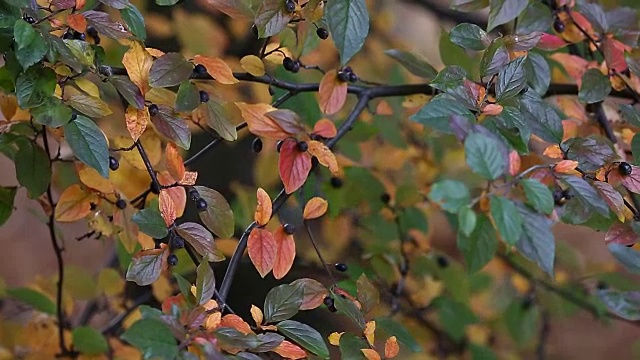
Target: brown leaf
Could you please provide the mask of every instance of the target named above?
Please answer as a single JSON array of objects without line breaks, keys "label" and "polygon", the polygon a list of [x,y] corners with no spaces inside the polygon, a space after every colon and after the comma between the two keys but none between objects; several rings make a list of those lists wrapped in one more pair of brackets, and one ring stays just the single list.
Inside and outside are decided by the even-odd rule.
[{"label": "brown leaf", "polygon": [[321,109],[324,113],[329,115],[337,113],[343,106],[346,100],[348,87],[348,84],[338,79],[337,70],[331,70],[324,75],[319,86],[319,104]]},{"label": "brown leaf", "polygon": [[261,188],[257,188],[257,204],[254,216],[254,220],[261,226],[265,226],[271,218],[272,212],[272,202],[269,196],[265,190]]},{"label": "brown leaf", "polygon": [[624,175],[619,173],[618,169],[614,170],[618,173],[621,184],[630,191],[636,193],[640,193],[640,167],[631,164],[632,169],[632,173],[628,175]]},{"label": "brown leaf", "polygon": [[280,226],[275,232],[274,237],[276,245],[276,255],[273,267],[273,274],[276,279],[281,279],[288,273],[292,266],[296,255],[295,242],[293,235],[290,235],[286,233],[283,226]]},{"label": "brown leaf", "polygon": [[[285,189],[285,193],[289,194],[297,190],[305,183],[311,168],[311,156],[309,152],[302,152],[298,150],[297,141],[293,139],[285,139],[281,145],[279,161],[279,173]],[[309,145],[309,150],[311,149],[311,145]]]},{"label": "brown leaf", "polygon": [[252,262],[259,273],[264,278],[273,268],[276,257],[277,245],[273,235],[270,231],[260,228],[254,228],[249,235],[247,247],[249,256]]},{"label": "brown leaf", "polygon": [[620,221],[624,221],[625,217],[625,212],[624,214],[625,207],[623,198],[621,194],[616,190],[608,183],[599,181],[594,181],[592,184],[596,189],[601,196],[607,203],[611,209],[617,216]]},{"label": "brown leaf", "polygon": [[294,359],[294,360],[306,358],[307,356],[306,352],[298,346],[286,340],[285,340],[279,345],[272,350],[285,359]]},{"label": "brown leaf", "polygon": [[175,222],[176,216],[176,212],[175,205],[171,197],[167,191],[167,189],[162,189],[159,195],[159,206],[162,218],[163,218],[167,226],[171,226]]},{"label": "brown leaf", "polygon": [[143,96],[149,91],[150,87],[148,82],[150,69],[153,64],[153,59],[151,56],[139,42],[133,41],[130,48],[124,55],[122,61],[123,64],[126,69],[130,79],[134,84],[138,86]]},{"label": "brown leaf", "polygon": [[183,179],[185,174],[185,168],[183,160],[176,145],[171,142],[167,142],[165,153],[167,169],[169,173],[173,178],[177,182]]},{"label": "brown leaf", "polygon": [[82,14],[76,13],[72,13],[74,14],[70,14],[67,18],[67,23],[71,29],[72,29],[78,32],[84,33],[86,30],[87,26],[87,22],[85,18]]},{"label": "brown leaf", "polygon": [[145,130],[150,117],[147,106],[142,109],[137,109],[134,107],[129,105],[126,110],[125,117],[126,126],[133,140],[137,141],[141,135]]},{"label": "brown leaf", "polygon": [[239,82],[234,76],[232,71],[228,64],[223,60],[219,58],[200,56],[202,55],[196,55],[193,59],[193,63],[204,65],[208,73],[217,81],[222,84],[234,84]]},{"label": "brown leaf", "polygon": [[304,209],[303,213],[303,217],[305,220],[314,219],[320,217],[326,213],[328,207],[328,203],[325,199],[318,197],[314,197],[307,202]]},{"label": "brown leaf", "polygon": [[78,184],[74,184],[66,189],[61,195],[55,208],[55,219],[60,222],[71,222],[79,220],[90,214],[91,210],[90,209],[92,202],[97,203],[98,199],[95,194],[87,192]]},{"label": "brown leaf", "polygon": [[255,135],[269,138],[277,140],[283,140],[291,135],[283,129],[279,124],[265,115],[268,112],[276,110],[277,109],[267,104],[247,104],[243,102],[239,102],[235,105],[241,110],[242,116],[247,124],[250,132]]},{"label": "brown leaf", "polygon": [[302,286],[304,294],[302,303],[299,310],[307,310],[314,309],[321,305],[324,299],[329,293],[327,289],[319,282],[313,279],[307,278],[303,278],[295,280],[290,284],[296,286]]},{"label": "brown leaf", "polygon": [[315,123],[313,133],[322,137],[327,138],[334,138],[337,134],[337,130],[334,124],[331,120],[327,119],[322,119]]},{"label": "brown leaf", "polygon": [[385,344],[385,348],[384,350],[386,359],[390,359],[395,357],[398,355],[399,351],[400,350],[399,345],[395,336],[392,336],[386,340]]},{"label": "brown leaf", "polygon": [[615,222],[609,229],[605,236],[605,244],[615,243],[623,245],[630,245],[635,244],[638,240],[638,236],[629,225],[618,222]]},{"label": "brown leaf", "polygon": [[198,223],[187,222],[180,225],[175,229],[181,237],[192,245],[194,249],[208,261],[223,261],[225,258],[217,248],[214,242],[213,235],[208,230]]},{"label": "brown leaf", "polygon": [[338,175],[339,170],[336,158],[332,151],[323,143],[315,140],[308,141],[308,152],[317,158],[320,164],[328,168],[334,176]]},{"label": "brown leaf", "polygon": [[293,136],[306,132],[303,126],[299,115],[292,111],[287,109],[278,109],[276,110],[265,113],[265,116],[273,120],[286,132]]}]

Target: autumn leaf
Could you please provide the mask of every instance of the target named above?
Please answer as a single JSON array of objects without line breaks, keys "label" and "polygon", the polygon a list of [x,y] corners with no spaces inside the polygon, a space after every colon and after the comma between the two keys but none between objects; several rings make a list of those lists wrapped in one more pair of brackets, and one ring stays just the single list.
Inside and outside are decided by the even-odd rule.
[{"label": "autumn leaf", "polygon": [[337,134],[337,130],[334,124],[331,120],[327,119],[321,119],[314,124],[313,134],[329,139],[335,137]]},{"label": "autumn leaf", "polygon": [[265,137],[277,140],[285,139],[291,135],[287,132],[275,121],[264,114],[278,109],[266,104],[247,104],[243,102],[236,102],[236,106],[241,110],[242,116],[247,124],[250,132],[257,136]]},{"label": "autumn leaf", "polygon": [[328,337],[329,342],[330,344],[335,346],[339,346],[341,337],[345,333],[343,332],[332,332]]},{"label": "autumn leaf", "polygon": [[165,153],[167,170],[172,177],[175,181],[179,181],[183,179],[185,174],[185,168],[183,160],[176,145],[172,142],[168,142],[166,146]]},{"label": "autumn leaf", "polygon": [[503,106],[502,106],[498,104],[488,104],[482,108],[482,113],[485,115],[491,115],[496,116],[500,114],[503,110]]},{"label": "autumn leaf", "polygon": [[336,158],[332,151],[323,143],[315,140],[308,141],[308,152],[317,158],[319,163],[324,166],[328,168],[334,176],[338,175],[339,170]]},{"label": "autumn leaf", "polygon": [[88,215],[91,211],[91,203],[97,203],[98,199],[95,194],[87,192],[78,184],[71,185],[61,195],[55,208],[55,219],[60,222],[71,222],[79,220]]},{"label": "autumn leaf", "polygon": [[283,226],[281,226],[274,232],[274,237],[276,245],[276,255],[273,267],[273,274],[276,279],[281,279],[288,273],[292,266],[296,255],[294,236],[286,233]]},{"label": "autumn leaf", "polygon": [[621,222],[623,222],[625,218],[624,209],[625,209],[624,200],[621,194],[616,190],[608,183],[599,181],[594,181],[592,184],[594,187],[616,215]]},{"label": "autumn leaf", "polygon": [[375,321],[370,321],[366,323],[365,328],[363,332],[363,334],[369,343],[370,345],[374,345],[375,341],[375,337],[376,323]]},{"label": "autumn leaf", "polygon": [[249,256],[256,269],[263,278],[272,270],[276,259],[277,245],[273,235],[270,231],[260,228],[254,228],[249,235],[247,246]]},{"label": "autumn leaf", "polygon": [[331,70],[324,75],[319,85],[319,104],[322,111],[326,114],[331,115],[337,113],[343,106],[346,100],[348,87],[347,83],[340,80],[337,75],[337,70]]},{"label": "autumn leaf", "polygon": [[294,360],[306,358],[307,356],[306,352],[300,347],[286,340],[285,340],[279,345],[273,349],[274,352],[286,359],[292,359]]},{"label": "autumn leaf", "polygon": [[395,336],[390,336],[386,341],[384,350],[386,359],[390,359],[395,357],[398,355],[399,351],[400,350],[399,345]]},{"label": "autumn leaf", "polygon": [[183,178],[178,182],[182,185],[195,185],[198,176],[198,172],[192,171],[186,171],[184,174]]},{"label": "autumn leaf", "polygon": [[159,195],[159,202],[160,212],[167,226],[169,226],[173,224],[176,218],[176,211],[174,203],[171,197],[167,191],[167,189],[163,189]]},{"label": "autumn leaf", "polygon": [[85,18],[82,14],[76,13],[72,13],[74,14],[70,14],[67,18],[67,23],[71,29],[72,29],[78,32],[83,33],[86,31],[87,26],[87,22]]},{"label": "autumn leaf", "polygon": [[233,328],[239,331],[244,334],[249,334],[253,333],[249,324],[237,315],[233,314],[228,314],[223,316],[219,325],[221,327],[228,327]]},{"label": "autumn leaf", "polygon": [[308,278],[302,278],[296,280],[291,283],[291,285],[298,286],[302,287],[304,293],[302,303],[300,306],[300,310],[307,310],[314,309],[321,305],[324,299],[328,294],[329,292],[325,286],[320,283],[316,280]]},{"label": "autumn leaf", "polygon": [[628,175],[624,175],[618,172],[619,178],[622,185],[630,191],[636,193],[640,193],[640,167],[631,164],[632,172]]},{"label": "autumn leaf", "polygon": [[[288,195],[298,189],[305,183],[311,168],[311,156],[309,152],[302,152],[298,150],[297,143],[294,139],[285,139],[281,146],[279,160],[279,171],[280,177],[284,185],[285,191]],[[312,149],[310,145],[308,149]]]},{"label": "autumn leaf", "polygon": [[509,174],[512,176],[516,176],[520,170],[521,163],[521,159],[517,151],[514,150],[509,153]]},{"label": "autumn leaf", "polygon": [[265,113],[265,116],[273,120],[286,132],[292,136],[295,136],[304,133],[305,129],[302,123],[299,115],[292,111],[287,109],[279,109]]},{"label": "autumn leaf", "polygon": [[130,48],[124,55],[122,61],[123,64],[131,81],[138,86],[143,96],[150,90],[149,79],[149,75],[151,67],[153,64],[153,59],[140,43],[133,41]]},{"label": "autumn leaf", "polygon": [[258,187],[257,192],[257,204],[254,216],[254,220],[261,226],[263,226],[267,224],[271,218],[272,212],[272,202],[269,196],[264,189]]},{"label": "autumn leaf", "polygon": [[145,130],[150,117],[147,106],[141,109],[137,109],[129,105],[125,113],[125,118],[126,126],[133,140],[136,142]]},{"label": "autumn leaf", "polygon": [[605,244],[616,243],[622,245],[631,245],[635,244],[638,240],[638,236],[629,225],[618,222],[615,222],[609,229],[605,236]]},{"label": "autumn leaf", "polygon": [[193,63],[202,65],[206,68],[208,73],[217,81],[222,84],[234,84],[239,82],[234,76],[232,71],[226,62],[219,58],[209,57],[197,55],[193,59]]},{"label": "autumn leaf", "polygon": [[554,172],[568,174],[574,174],[577,167],[579,163],[577,161],[571,160],[562,160],[557,164],[553,167]]},{"label": "autumn leaf", "polygon": [[254,305],[251,305],[251,307],[250,312],[253,319],[257,326],[258,326],[262,325],[263,319],[264,318],[263,313],[260,308]]},{"label": "autumn leaf", "polygon": [[361,351],[367,359],[368,360],[380,360],[381,358],[380,356],[375,350],[371,349],[361,349]]},{"label": "autumn leaf", "polygon": [[85,164],[80,162],[76,162],[76,168],[80,182],[87,187],[100,192],[103,194],[111,194],[115,192],[115,188],[113,184],[110,179],[105,178],[94,168]]},{"label": "autumn leaf", "polygon": [[254,55],[247,55],[240,60],[240,64],[242,68],[250,74],[254,76],[261,76],[265,74],[265,67],[263,61],[258,57]]},{"label": "autumn leaf", "polygon": [[304,208],[303,215],[304,220],[314,219],[320,217],[325,214],[328,208],[328,203],[325,199],[318,197],[314,197],[308,201]]},{"label": "autumn leaf", "polygon": [[[174,186],[162,190],[168,193],[173,202],[175,210],[176,217],[180,217],[183,215],[186,204],[187,199],[186,192],[185,188],[181,186]],[[168,186],[176,183],[172,175],[170,175],[168,171],[160,171],[157,176],[159,183],[163,186]]]}]

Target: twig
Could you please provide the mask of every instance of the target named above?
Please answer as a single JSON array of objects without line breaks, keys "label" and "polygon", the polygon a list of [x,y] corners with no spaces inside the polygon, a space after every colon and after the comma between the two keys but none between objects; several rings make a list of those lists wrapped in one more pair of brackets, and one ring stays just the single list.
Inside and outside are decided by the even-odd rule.
[{"label": "twig", "polygon": [[335,279],[333,275],[333,274],[328,266],[328,264],[324,259],[318,247],[312,232],[307,221],[305,220],[304,219],[303,224],[307,232],[309,238],[319,259],[328,275],[331,280],[331,283],[335,285],[336,283]]},{"label": "twig", "polygon": [[399,309],[399,298],[403,293],[407,276],[409,272],[409,257],[405,249],[405,244],[408,236],[404,233],[400,223],[399,210],[393,207],[390,207],[394,214],[394,220],[400,241],[400,247],[401,261],[398,265],[398,269],[400,273],[400,278],[392,289],[391,314],[395,314]]},{"label": "twig", "polygon": [[598,123],[605,133],[605,134],[610,141],[615,144],[617,142],[617,138],[614,133],[612,129],[611,124],[605,113],[603,105],[603,100],[593,104],[594,108],[594,112],[596,116]]},{"label": "twig", "polygon": [[542,313],[541,318],[540,331],[539,335],[538,344],[536,350],[537,360],[544,360],[547,358],[546,353],[546,346],[549,338],[550,326],[550,316],[547,310],[543,310]]},{"label": "twig", "polygon": [[160,189],[160,183],[159,183],[155,172],[152,166],[149,158],[144,149],[144,148],[139,140],[135,141],[135,145],[142,159],[149,174],[151,178],[152,184],[157,188],[155,189]]}]

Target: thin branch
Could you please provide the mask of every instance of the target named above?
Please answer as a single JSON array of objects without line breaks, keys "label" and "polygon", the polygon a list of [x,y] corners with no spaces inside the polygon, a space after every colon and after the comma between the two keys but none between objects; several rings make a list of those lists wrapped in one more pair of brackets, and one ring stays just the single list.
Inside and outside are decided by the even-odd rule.
[{"label": "thin branch", "polygon": [[403,231],[400,223],[399,210],[392,207],[391,209],[394,213],[394,220],[400,241],[400,247],[401,261],[398,265],[398,269],[400,273],[400,278],[393,288],[392,291],[391,314],[395,314],[399,309],[399,299],[404,290],[407,276],[409,272],[409,257],[405,249],[405,244],[407,239],[407,235]]},{"label": "thin branch", "polygon": [[307,232],[309,238],[319,259],[328,275],[331,280],[331,283],[335,285],[336,283],[335,279],[327,263],[321,253],[318,247],[312,232],[306,219],[305,221],[304,219],[303,224]]},{"label": "thin branch", "polygon": [[546,346],[549,339],[550,325],[550,316],[548,310],[543,310],[541,315],[541,319],[540,330],[537,348],[536,349],[536,355],[538,360],[545,360],[547,357]]},{"label": "thin branch", "polygon": [[617,142],[617,138],[614,133],[609,120],[606,115],[604,110],[603,101],[600,101],[594,104],[593,103],[594,108],[594,112],[598,123],[605,133],[605,134],[610,141],[615,144]]},{"label": "thin branch", "polygon": [[142,159],[149,174],[151,178],[152,183],[156,189],[160,189],[160,183],[159,183],[155,172],[152,166],[149,158],[144,149],[144,148],[139,140],[135,141],[135,145]]}]

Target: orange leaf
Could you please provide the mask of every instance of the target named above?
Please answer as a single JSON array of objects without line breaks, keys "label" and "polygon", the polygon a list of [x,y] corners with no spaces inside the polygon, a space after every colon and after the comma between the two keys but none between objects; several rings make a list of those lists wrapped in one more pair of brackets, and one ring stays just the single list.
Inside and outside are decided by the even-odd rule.
[{"label": "orange leaf", "polygon": [[558,173],[571,174],[573,174],[575,170],[579,163],[577,161],[571,160],[563,160],[554,166],[553,170]]},{"label": "orange leaf", "polygon": [[319,136],[326,138],[334,138],[337,134],[337,130],[334,124],[331,120],[327,119],[322,119],[315,123],[313,133]]},{"label": "orange leaf", "polygon": [[246,335],[252,333],[252,331],[249,324],[242,319],[242,318],[237,315],[233,314],[228,314],[223,316],[219,325],[221,327],[228,327],[233,328],[237,330]]},{"label": "orange leaf", "polygon": [[193,63],[204,65],[208,73],[217,81],[222,84],[234,84],[239,82],[234,76],[232,71],[226,62],[219,58],[200,56],[202,55],[196,55],[193,59]]},{"label": "orange leaf", "polygon": [[286,359],[294,359],[294,360],[306,358],[307,356],[306,352],[303,349],[296,345],[286,340],[285,340],[279,345],[272,350],[281,356]]},{"label": "orange leaf", "polygon": [[272,202],[269,196],[265,190],[261,188],[257,188],[257,204],[254,216],[254,220],[261,226],[266,225],[269,221],[271,217],[272,213]]},{"label": "orange leaf", "polygon": [[361,349],[361,351],[368,360],[380,360],[381,358],[380,356],[375,350],[371,349]]},{"label": "orange leaf", "polygon": [[319,104],[321,109],[324,113],[329,115],[337,113],[342,107],[346,101],[348,84],[338,79],[337,70],[331,70],[324,75],[319,85]]},{"label": "orange leaf", "polygon": [[288,273],[292,266],[296,255],[295,242],[293,236],[286,233],[283,226],[280,226],[275,232],[274,237],[276,245],[276,256],[273,268],[273,274],[276,279],[281,279]]},{"label": "orange leaf", "polygon": [[235,103],[235,105],[241,110],[242,116],[248,125],[249,131],[255,135],[269,138],[279,140],[286,138],[290,136],[277,122],[265,115],[268,112],[276,110],[277,109],[267,104],[247,104],[243,102]]},{"label": "orange leaf", "polygon": [[375,340],[375,336],[376,322],[374,321],[370,321],[366,323],[363,333],[367,340],[370,345],[374,345]]},{"label": "orange leaf", "polygon": [[113,184],[110,180],[103,177],[92,167],[88,166],[83,163],[77,162],[76,167],[80,181],[87,187],[100,192],[104,194],[110,194],[116,192]]},{"label": "orange leaf", "polygon": [[397,356],[400,350],[399,345],[395,336],[392,336],[386,340],[385,345],[385,358],[389,359]]},{"label": "orange leaf", "polygon": [[83,33],[86,31],[87,26],[87,22],[85,18],[82,14],[76,13],[72,14],[70,14],[67,18],[67,23],[70,28],[78,32]]},{"label": "orange leaf", "polygon": [[379,115],[388,116],[393,115],[393,109],[386,100],[382,100],[377,104],[376,109],[376,114]]},{"label": "orange leaf", "polygon": [[259,326],[262,324],[263,320],[263,314],[260,308],[259,308],[254,305],[252,305],[250,311],[252,317],[257,326]]},{"label": "orange leaf", "polygon": [[125,119],[127,128],[133,140],[137,141],[141,135],[145,130],[149,120],[150,116],[147,107],[145,107],[142,109],[137,109],[131,106],[128,106],[125,115]]},{"label": "orange leaf", "polygon": [[130,48],[124,55],[122,61],[123,64],[126,69],[131,81],[138,86],[142,94],[145,95],[150,88],[148,81],[150,69],[153,63],[153,59],[150,55],[139,42],[133,41]]},{"label": "orange leaf", "polygon": [[[311,155],[307,152],[302,152],[298,150],[297,141],[293,139],[285,139],[282,143],[280,152],[279,163],[279,173],[285,188],[285,192],[289,194],[297,190],[305,183],[311,168]],[[309,150],[311,150],[311,144],[309,144]]]},{"label": "orange leaf", "polygon": [[199,172],[191,171],[186,171],[184,174],[183,178],[179,182],[180,184],[185,185],[195,185],[197,179],[198,173]]},{"label": "orange leaf", "polygon": [[157,58],[161,57],[161,56],[165,55],[165,52],[162,51],[154,48],[146,47],[145,49],[152,57]]},{"label": "orange leaf", "polygon": [[326,212],[328,207],[328,202],[324,199],[319,197],[315,197],[310,199],[305,206],[303,214],[303,218],[306,220],[313,219],[320,217]]},{"label": "orange leaf", "polygon": [[517,151],[513,150],[509,153],[509,172],[511,176],[516,176],[520,170],[521,164],[521,159]]},{"label": "orange leaf", "polygon": [[[174,206],[177,218],[183,215],[186,204],[187,197],[185,188],[181,186],[166,188],[162,190],[167,192],[173,201]],[[171,175],[167,171],[163,171],[158,174],[158,180],[161,185],[166,186],[173,184],[175,181]]]},{"label": "orange leaf", "polygon": [[97,195],[87,192],[78,184],[74,184],[66,189],[61,195],[55,208],[55,219],[60,222],[71,222],[79,220],[83,218],[91,212],[91,202],[97,202]]},{"label": "orange leaf", "polygon": [[169,226],[173,224],[176,218],[176,212],[175,205],[170,195],[167,191],[167,189],[163,189],[159,195],[159,206],[161,214],[167,226]]},{"label": "orange leaf", "polygon": [[179,152],[176,145],[172,142],[168,142],[166,148],[165,152],[167,169],[169,173],[175,181],[179,181],[183,179],[185,174],[185,168],[182,157]]},{"label": "orange leaf", "polygon": [[587,60],[575,55],[571,55],[566,53],[556,53],[552,55],[551,54],[550,58],[560,63],[564,68],[569,76],[575,80],[578,87],[580,87],[583,75],[587,69],[588,64]]},{"label": "orange leaf", "polygon": [[563,153],[559,146],[557,145],[550,145],[544,150],[543,155],[554,159],[559,159],[563,158]]},{"label": "orange leaf", "polygon": [[86,2],[86,0],[76,0],[75,3],[76,4],[75,7],[77,9],[81,9],[85,6]]},{"label": "orange leaf", "polygon": [[249,235],[247,247],[249,256],[256,269],[260,274],[264,278],[273,268],[276,257],[277,245],[273,235],[270,231],[260,228],[254,228]]},{"label": "orange leaf", "polygon": [[335,177],[339,171],[336,158],[332,151],[323,143],[318,141],[312,140],[308,142],[308,152],[314,156],[318,159],[319,163],[328,168]]}]

